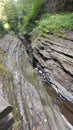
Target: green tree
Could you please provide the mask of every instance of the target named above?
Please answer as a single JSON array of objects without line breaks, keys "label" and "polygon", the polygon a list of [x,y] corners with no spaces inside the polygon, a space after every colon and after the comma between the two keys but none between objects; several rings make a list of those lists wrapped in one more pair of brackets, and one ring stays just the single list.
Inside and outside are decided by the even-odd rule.
[{"label": "green tree", "polygon": [[16,32],[18,31],[18,19],[17,10],[15,4],[11,1],[6,1],[5,0],[3,13],[6,17],[6,22],[9,23],[10,27],[10,29]]},{"label": "green tree", "polygon": [[0,36],[4,35],[5,31],[3,24],[3,23],[0,19]]}]

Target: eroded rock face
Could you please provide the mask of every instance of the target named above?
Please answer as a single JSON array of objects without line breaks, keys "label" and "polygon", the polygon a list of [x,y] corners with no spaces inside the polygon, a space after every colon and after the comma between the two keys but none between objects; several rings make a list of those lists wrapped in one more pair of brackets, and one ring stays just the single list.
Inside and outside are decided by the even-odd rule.
[{"label": "eroded rock face", "polygon": [[31,66],[28,61],[28,57],[27,55],[24,47],[18,38],[8,35],[6,35],[6,36],[0,39],[0,56],[2,57],[0,60],[1,65],[0,68],[0,94],[4,96],[6,100],[10,102],[12,105],[14,109],[14,112],[13,112],[15,119],[14,130],[37,130],[69,130],[67,129],[73,130],[73,128],[66,119],[61,113],[59,108],[57,107],[59,106],[54,107],[51,97],[48,94],[46,88],[45,89],[41,82],[37,77],[37,75],[35,71]]},{"label": "eroded rock face", "polygon": [[[34,58],[36,62],[36,66],[39,74],[39,70],[41,71],[42,77],[44,81],[50,85],[48,88],[52,89],[57,95],[59,98],[59,104],[62,109],[60,102],[61,104],[60,98],[62,101],[62,105],[64,105],[63,111],[65,107],[66,108],[66,112],[65,115],[68,119],[68,117],[72,124],[73,124],[73,42],[72,35],[69,35],[68,34],[67,39],[57,38],[59,37],[54,37],[53,35],[48,34],[44,35],[43,35],[38,38],[37,41],[34,41],[35,44],[32,43],[33,53]],[[69,110],[68,116],[66,114]],[[69,118],[69,113],[71,115],[70,117]],[[72,34],[72,32],[70,33]],[[71,111],[71,114],[70,113]]]}]

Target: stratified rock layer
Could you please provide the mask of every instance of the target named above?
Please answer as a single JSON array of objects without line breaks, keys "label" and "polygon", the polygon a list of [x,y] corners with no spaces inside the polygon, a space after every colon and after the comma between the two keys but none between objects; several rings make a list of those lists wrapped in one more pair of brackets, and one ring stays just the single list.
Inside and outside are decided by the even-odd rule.
[{"label": "stratified rock layer", "polygon": [[58,107],[59,106],[54,107],[52,100],[48,94],[46,88],[42,85],[41,81],[37,78],[37,75],[35,71],[31,66],[29,63],[27,54],[24,47],[18,38],[8,35],[4,36],[6,37],[0,39],[0,42],[1,56],[3,56],[1,62],[2,66],[0,66],[1,69],[2,67],[2,71],[0,71],[0,92],[12,105],[14,109],[14,115],[15,119],[14,130],[37,130],[73,130],[73,129],[72,125],[70,125],[66,118],[63,116]]},{"label": "stratified rock layer", "polygon": [[[59,106],[61,102],[60,100],[62,100],[62,102],[65,108],[70,112],[71,112],[71,116],[70,118],[72,125],[73,123],[73,38],[72,36],[73,32],[69,33],[68,31],[66,39],[56,37],[52,35],[48,34],[44,34],[40,36],[37,40],[34,40],[34,42],[32,44],[33,53],[34,59],[36,63],[35,63],[39,73],[40,70],[44,81],[50,85],[51,86],[46,89],[51,88],[54,92],[59,98]],[[67,111],[66,113],[68,114],[67,118],[69,115]]]}]

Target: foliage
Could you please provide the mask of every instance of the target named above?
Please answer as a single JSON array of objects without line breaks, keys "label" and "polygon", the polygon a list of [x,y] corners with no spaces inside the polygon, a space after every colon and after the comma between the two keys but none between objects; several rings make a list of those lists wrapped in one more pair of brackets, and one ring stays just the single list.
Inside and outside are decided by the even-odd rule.
[{"label": "foliage", "polygon": [[[18,2],[17,0],[16,6],[18,19],[18,28],[19,32],[22,32],[22,26],[23,26],[25,22],[24,18],[25,20],[25,16],[27,16],[30,11],[33,0],[19,0]],[[24,33],[24,30],[23,31]]]},{"label": "foliage", "polygon": [[0,4],[3,7],[1,11],[3,18],[6,22],[7,23],[9,24],[10,30],[11,30],[17,33],[18,32],[24,32],[24,30],[28,29],[28,25],[30,29],[31,28],[34,27],[35,21],[37,17],[38,13],[39,12],[42,5],[43,3],[44,5],[45,0],[39,0],[41,1],[37,0],[33,1],[34,0],[24,0],[26,1],[22,0],[18,0],[17,3],[10,0],[2,0],[2,2]]},{"label": "foliage", "polygon": [[4,35],[5,34],[5,30],[3,24],[3,23],[0,19],[0,36]]},{"label": "foliage", "polygon": [[[23,33],[23,35],[26,31],[28,33],[30,31],[34,28],[36,30],[32,32],[40,33],[41,31],[41,33],[45,31],[47,32],[49,31],[54,33],[55,31],[55,34],[57,30],[65,28],[66,29],[73,30],[73,13],[57,14],[52,15],[48,13],[47,12],[44,16],[43,13],[40,11],[42,10],[42,6],[46,3],[47,0],[19,0],[16,2],[13,1],[15,0],[1,0],[0,3],[0,16],[1,22],[3,19],[5,26],[7,25],[9,26],[8,29],[9,32],[14,33],[12,32],[19,33]],[[54,1],[58,4],[63,6],[63,7],[70,2],[70,4],[73,0],[62,0],[60,1],[56,0]],[[2,21],[2,25],[0,22],[1,26],[0,24],[1,27],[0,32],[3,33],[2,30],[4,30],[3,23]],[[60,4],[58,3],[60,2],[62,1],[62,3]],[[37,28],[36,26],[37,24]]]},{"label": "foliage", "polygon": [[51,15],[49,14],[43,15],[39,22],[38,21],[38,26],[37,27],[33,29],[33,33],[35,33],[39,34],[45,32],[49,33],[47,32],[49,32],[54,34],[64,29],[73,30],[73,13],[63,13],[61,14],[55,14]]},{"label": "foliage", "polygon": [[[36,20],[39,18],[39,15],[38,14],[39,14],[40,10],[42,6],[46,2],[46,0],[41,0],[39,1],[39,0],[35,0],[35,1],[33,1],[29,12],[27,13],[27,15],[24,17],[24,25],[23,25],[23,29],[26,29],[27,31],[30,31],[33,27],[35,27]],[[38,18],[37,18],[38,15]],[[41,14],[40,15],[41,15]]]},{"label": "foliage", "polygon": [[17,12],[15,4],[11,1],[7,1],[6,3],[5,1],[4,7],[4,11],[3,9],[4,16],[7,18],[5,19],[6,21],[10,26],[10,30],[12,30],[16,32],[18,31],[18,19]]}]

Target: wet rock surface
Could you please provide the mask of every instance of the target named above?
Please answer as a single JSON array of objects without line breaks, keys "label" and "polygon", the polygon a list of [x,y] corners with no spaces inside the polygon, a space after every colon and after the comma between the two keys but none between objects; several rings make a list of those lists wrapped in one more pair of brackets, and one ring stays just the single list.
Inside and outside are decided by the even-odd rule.
[{"label": "wet rock surface", "polygon": [[[0,39],[0,81],[0,94],[12,105],[14,109],[13,112],[15,120],[14,126],[14,130],[70,130],[68,129],[73,130],[73,126],[71,125],[60,111],[59,107],[58,106],[53,104],[53,101],[47,92],[46,88],[42,85],[42,83],[38,78],[37,74],[34,69],[33,69],[29,63],[27,54],[23,45],[18,38],[8,35],[6,35],[6,36]],[[45,69],[47,69],[46,66],[46,61],[44,64],[44,60],[39,56],[41,60],[43,61],[39,60],[41,62],[40,64],[44,66],[45,64]],[[37,54],[34,51],[34,55],[36,59]],[[68,99],[72,101],[72,97],[71,99],[69,95],[69,97]],[[58,84],[56,80],[56,85]]]}]

